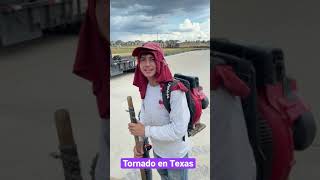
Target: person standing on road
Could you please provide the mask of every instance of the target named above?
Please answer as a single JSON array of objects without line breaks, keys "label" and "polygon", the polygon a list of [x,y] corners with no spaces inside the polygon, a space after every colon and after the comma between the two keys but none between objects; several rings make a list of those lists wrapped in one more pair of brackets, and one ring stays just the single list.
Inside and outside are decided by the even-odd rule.
[{"label": "person standing on road", "polygon": [[99,113],[101,118],[101,122],[100,139],[99,137],[100,145],[99,155],[95,171],[95,180],[104,180],[109,179],[109,161],[110,157],[109,152],[109,148],[110,144],[109,140],[110,136],[109,132],[110,124],[109,96],[110,88],[109,82],[110,60],[111,55],[109,39],[109,19],[110,13],[109,4],[109,0],[88,0],[88,5],[85,18],[81,28],[76,57],[73,69],[73,73],[91,82],[93,87],[93,92],[96,97]]},{"label": "person standing on road", "polygon": [[[173,78],[167,63],[165,62],[164,53],[158,43],[148,42],[143,45],[134,49],[132,55],[138,58],[133,84],[138,87],[142,101],[140,116],[140,120],[137,124],[133,123],[128,123],[128,128],[132,135],[150,138],[153,146],[154,157],[159,158],[186,158],[190,149],[187,132],[190,114],[185,93],[187,89],[181,82],[177,83],[172,89],[170,101],[171,109],[170,114],[163,105],[162,94],[162,90],[167,82],[173,81]],[[188,180],[188,173],[187,169],[158,169],[158,173],[160,174],[162,180]],[[143,153],[143,149],[138,149],[134,146],[134,157],[142,157]]]}]

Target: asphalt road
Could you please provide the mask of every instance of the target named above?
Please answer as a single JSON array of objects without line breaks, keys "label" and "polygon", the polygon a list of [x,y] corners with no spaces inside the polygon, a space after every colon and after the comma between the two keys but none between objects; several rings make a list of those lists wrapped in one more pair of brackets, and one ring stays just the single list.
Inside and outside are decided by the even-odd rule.
[{"label": "asphalt road", "polygon": [[49,157],[49,153],[58,151],[58,141],[54,121],[54,111],[61,108],[66,108],[70,111],[71,119],[73,125],[74,137],[77,144],[80,156],[83,177],[88,180],[91,161],[98,149],[98,141],[99,119],[97,111],[95,99],[91,92],[91,85],[87,82],[79,78],[72,74],[72,69],[78,37],[74,36],[67,36],[53,35],[53,36],[37,40],[0,50],[0,118],[1,122],[0,131],[0,140],[1,144],[0,153],[0,179],[5,180],[20,180],[24,179],[37,180],[64,180],[61,161]]}]

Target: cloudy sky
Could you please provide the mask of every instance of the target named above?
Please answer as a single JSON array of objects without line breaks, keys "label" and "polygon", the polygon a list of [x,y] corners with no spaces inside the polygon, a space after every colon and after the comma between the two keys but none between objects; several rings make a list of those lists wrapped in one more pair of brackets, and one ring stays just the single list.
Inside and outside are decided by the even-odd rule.
[{"label": "cloudy sky", "polygon": [[210,28],[210,10],[209,6],[210,0],[111,0],[111,40],[116,41],[116,40],[129,41],[140,40],[144,41],[155,40],[170,40],[170,39],[183,41],[188,40],[209,40]]}]

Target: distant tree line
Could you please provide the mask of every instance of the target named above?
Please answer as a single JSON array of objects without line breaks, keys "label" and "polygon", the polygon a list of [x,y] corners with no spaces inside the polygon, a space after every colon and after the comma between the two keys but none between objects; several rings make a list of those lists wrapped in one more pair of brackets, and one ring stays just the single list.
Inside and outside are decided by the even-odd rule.
[{"label": "distant tree line", "polygon": [[[161,46],[163,48],[169,48],[188,47],[209,47],[210,41],[199,41],[201,40],[194,41],[190,41],[168,40],[165,41],[161,40],[155,40],[152,42],[158,42]],[[139,46],[143,44],[145,42],[143,41],[138,40],[134,41],[126,41],[118,40],[116,41],[111,41],[111,46],[114,47],[122,47],[135,46]]]}]

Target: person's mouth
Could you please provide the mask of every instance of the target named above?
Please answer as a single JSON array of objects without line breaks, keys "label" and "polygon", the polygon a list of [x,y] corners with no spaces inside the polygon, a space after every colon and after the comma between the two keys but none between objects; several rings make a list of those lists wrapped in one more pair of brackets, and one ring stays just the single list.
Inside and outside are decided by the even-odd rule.
[{"label": "person's mouth", "polygon": [[147,73],[149,73],[153,72],[153,69],[145,69],[144,71]]}]

